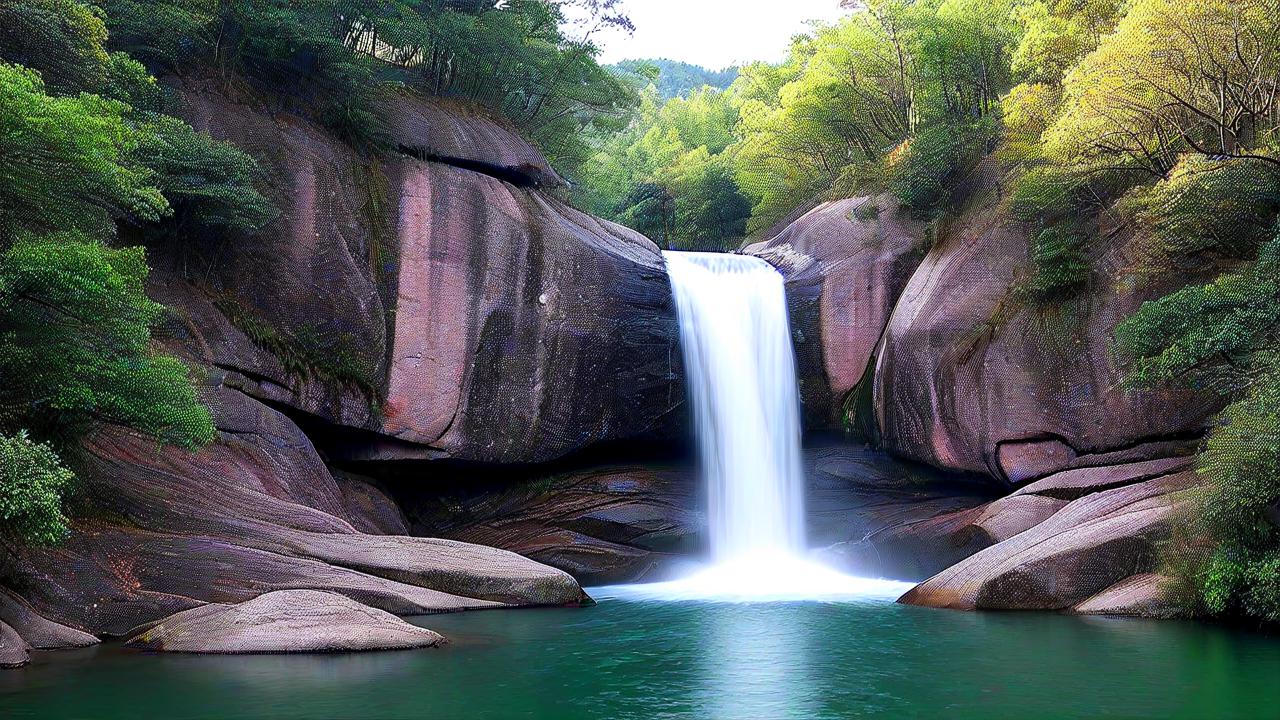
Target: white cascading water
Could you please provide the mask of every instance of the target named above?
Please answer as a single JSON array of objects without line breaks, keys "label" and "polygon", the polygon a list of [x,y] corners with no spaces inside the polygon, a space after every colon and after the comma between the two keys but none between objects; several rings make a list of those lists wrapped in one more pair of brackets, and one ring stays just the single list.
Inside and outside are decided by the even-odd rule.
[{"label": "white cascading water", "polygon": [[668,252],[666,258],[678,309],[682,345],[700,461],[708,490],[712,558],[720,563],[763,553],[799,554],[804,548],[804,534],[799,406],[794,359],[782,276],[767,262],[751,256],[725,254]]},{"label": "white cascading water", "polygon": [[692,407],[699,459],[708,491],[712,566],[689,577],[674,581],[629,587],[626,594],[657,599],[800,600],[846,596],[894,598],[909,588],[910,584],[850,577],[806,558],[800,411],[783,277],[769,264],[752,256],[712,253],[666,252],[665,256],[677,304],[685,369]]}]

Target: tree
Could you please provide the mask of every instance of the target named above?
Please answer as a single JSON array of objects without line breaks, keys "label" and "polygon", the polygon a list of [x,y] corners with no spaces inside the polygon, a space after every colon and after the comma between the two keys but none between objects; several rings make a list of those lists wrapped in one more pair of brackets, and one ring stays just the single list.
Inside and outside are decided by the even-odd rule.
[{"label": "tree", "polygon": [[0,532],[24,542],[52,544],[63,540],[69,533],[61,508],[62,498],[75,476],[63,466],[53,447],[31,441],[26,432],[19,432],[13,435],[0,434]]},{"label": "tree", "polygon": [[49,231],[75,229],[97,236],[111,235],[115,219],[126,218],[136,221],[157,221],[169,211],[167,202],[152,182],[155,174],[136,157],[142,134],[124,118],[130,108],[121,102],[87,94],[56,98],[45,93],[43,81],[34,71],[12,65],[0,64],[0,168],[0,233],[11,236],[16,230]]},{"label": "tree", "polygon": [[1141,170],[1160,178],[1169,174],[1184,151],[1280,164],[1280,160],[1256,149],[1280,128],[1277,89],[1280,85],[1280,12],[1275,0],[1137,0],[1114,31],[1066,77],[1064,112],[1046,135],[1047,150],[1061,161]]}]

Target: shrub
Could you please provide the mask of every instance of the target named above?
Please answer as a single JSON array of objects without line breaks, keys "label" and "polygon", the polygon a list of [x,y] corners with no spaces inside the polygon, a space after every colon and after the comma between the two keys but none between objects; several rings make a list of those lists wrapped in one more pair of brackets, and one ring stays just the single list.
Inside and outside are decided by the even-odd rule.
[{"label": "shrub", "polygon": [[904,150],[889,167],[889,185],[893,192],[915,217],[922,219],[933,217],[952,205],[959,199],[956,194],[957,185],[969,171],[973,169],[989,146],[995,133],[995,126],[989,119],[970,123],[943,121],[930,125],[922,130],[905,146]]},{"label": "shrub", "polygon": [[109,422],[136,428],[166,442],[193,448],[211,441],[214,431],[209,411],[199,403],[185,364],[157,353],[151,347],[151,329],[163,318],[164,308],[145,296],[145,283],[148,271],[142,248],[111,249],[74,232],[22,238],[0,256],[0,377],[12,380],[0,386],[0,428],[27,427],[41,437],[73,438],[96,422]]},{"label": "shrub", "polygon": [[1146,303],[1135,313],[1118,325],[1115,332],[1117,349],[1132,362],[1126,381],[1132,386],[1146,386],[1172,380],[1195,386],[1209,386],[1226,393],[1241,389],[1251,381],[1256,359],[1263,357],[1258,351],[1274,342],[1280,319],[1280,235],[1278,230],[1277,236],[1263,247],[1256,261],[1240,271],[1223,275],[1208,284],[1188,286],[1163,298]]},{"label": "shrub", "polygon": [[1169,260],[1209,252],[1230,258],[1251,259],[1268,236],[1280,207],[1280,171],[1268,164],[1252,160],[1216,160],[1200,156],[1188,156],[1183,158],[1167,179],[1133,193],[1123,203],[1124,209],[1136,219],[1139,225],[1150,230],[1150,259],[1161,265]]},{"label": "shrub", "polygon": [[1205,609],[1217,615],[1242,615],[1268,622],[1280,622],[1280,527],[1274,514],[1280,507],[1280,368],[1273,361],[1252,383],[1242,397],[1224,411],[1199,460],[1199,471],[1208,483],[1200,506],[1200,525],[1218,547],[1203,576],[1202,593]]},{"label": "shrub", "polygon": [[1061,226],[1051,226],[1040,231],[1034,238],[1032,249],[1033,273],[1025,288],[1034,299],[1043,302],[1065,299],[1087,283],[1091,273],[1091,267],[1084,250],[1088,237]]},{"label": "shrub", "polygon": [[0,435],[0,529],[21,541],[43,544],[54,544],[66,538],[68,530],[61,508],[63,493],[74,478],[73,474],[63,466],[58,456],[49,445],[33,443],[24,430],[12,436]]}]

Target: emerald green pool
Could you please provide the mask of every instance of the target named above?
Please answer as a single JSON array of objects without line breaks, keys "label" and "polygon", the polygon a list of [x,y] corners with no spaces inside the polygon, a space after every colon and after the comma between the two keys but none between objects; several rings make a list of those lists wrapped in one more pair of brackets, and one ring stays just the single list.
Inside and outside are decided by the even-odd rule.
[{"label": "emerald green pool", "polygon": [[1001,718],[1260,718],[1280,715],[1280,638],[1191,623],[1079,618],[1042,614],[975,614],[907,607],[886,602],[750,604],[634,601],[597,590],[598,606],[579,610],[502,611],[423,618],[420,623],[446,633],[454,642],[447,649],[348,656],[193,657],[148,655],[111,646],[69,654],[44,655],[30,668],[0,673],[0,718],[806,718],[892,717]]}]

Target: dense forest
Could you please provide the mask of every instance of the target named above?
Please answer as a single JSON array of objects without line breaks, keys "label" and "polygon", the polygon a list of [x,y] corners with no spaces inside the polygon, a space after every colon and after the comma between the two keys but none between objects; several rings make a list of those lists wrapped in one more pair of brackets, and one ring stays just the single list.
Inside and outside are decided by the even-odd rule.
[{"label": "dense forest", "polygon": [[645,60],[627,60],[612,65],[608,68],[644,86],[652,84],[656,87],[659,97],[664,101],[684,96],[708,86],[720,90],[725,90],[735,81],[739,73],[739,68],[731,67],[720,70],[713,70],[683,62],[662,58]]},{"label": "dense forest", "polygon": [[[197,448],[214,434],[185,365],[156,351],[151,335],[166,311],[145,296],[146,246],[156,243],[247,242],[275,213],[255,187],[261,171],[255,158],[197,132],[174,115],[164,76],[190,73],[271,90],[363,152],[388,152],[374,107],[378,93],[400,91],[465,98],[501,112],[546,151],[582,208],[640,230],[665,247],[729,250],[821,200],[886,191],[938,232],[967,199],[963,180],[987,166],[1009,190],[1011,215],[1034,228],[1030,263],[1013,300],[1049,312],[1065,311],[1090,285],[1176,279],[1184,287],[1143,307],[1118,327],[1116,347],[1134,389],[1171,382],[1220,393],[1225,407],[1198,460],[1208,487],[1170,558],[1200,611],[1280,622],[1280,530],[1267,518],[1280,512],[1280,9],[1277,0],[873,0],[852,6],[847,19],[796,38],[784,63],[745,66],[728,87],[690,87],[680,66],[635,65],[613,72],[596,63],[597,48],[567,32],[562,4],[546,0],[199,1],[1,0],[0,13],[0,376],[0,519],[6,533],[29,542],[57,542],[67,532],[60,504],[73,487],[77,442],[99,422],[130,426],[173,444]],[[1123,277],[1096,277],[1089,253],[1119,225],[1141,238],[1144,258]],[[589,23],[627,27],[613,0],[580,0]]]}]

